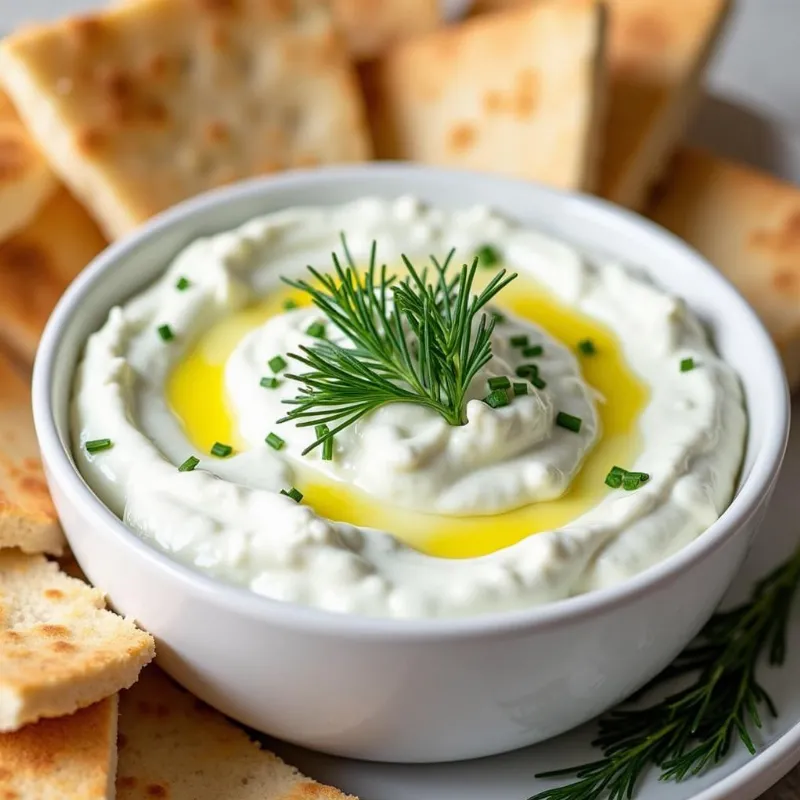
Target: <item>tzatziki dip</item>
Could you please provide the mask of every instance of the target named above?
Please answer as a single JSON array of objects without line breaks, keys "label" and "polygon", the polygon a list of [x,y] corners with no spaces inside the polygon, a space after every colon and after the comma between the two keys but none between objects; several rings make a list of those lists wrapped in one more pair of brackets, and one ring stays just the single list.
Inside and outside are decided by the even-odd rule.
[{"label": "tzatziki dip", "polygon": [[71,424],[74,456],[89,487],[142,539],[185,564],[268,597],[345,613],[391,617],[463,616],[526,607],[617,584],[672,554],[703,533],[729,505],[743,456],[746,420],[738,376],[715,353],[700,322],[682,300],[661,288],[636,267],[592,255],[479,207],[450,212],[405,196],[394,200],[368,198],[338,207],[295,208],[254,218],[236,229],[199,239],[180,252],[156,283],[110,313],[103,327],[89,338],[74,383]]}]

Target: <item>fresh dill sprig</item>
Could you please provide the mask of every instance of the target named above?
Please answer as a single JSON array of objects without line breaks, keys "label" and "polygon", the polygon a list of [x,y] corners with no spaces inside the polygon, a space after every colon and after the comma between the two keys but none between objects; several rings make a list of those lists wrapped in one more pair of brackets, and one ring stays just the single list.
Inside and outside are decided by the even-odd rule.
[{"label": "fresh dill sprig", "polygon": [[757,584],[748,603],[713,616],[695,642],[633,699],[665,683],[695,675],[690,685],[649,706],[612,711],[600,720],[598,737],[593,744],[601,750],[604,757],[591,763],[537,775],[543,778],[571,776],[574,782],[536,794],[531,800],[623,800],[632,798],[642,777],[654,766],[661,770],[660,780],[678,782],[701,773],[723,759],[738,738],[753,755],[756,751],[751,730],[761,728],[760,706],[776,717],[775,705],[755,675],[761,654],[766,651],[770,665],[782,665],[786,652],[787,630],[793,600],[800,584],[800,547],[793,556]]},{"label": "fresh dill sprig", "polygon": [[398,402],[418,403],[437,412],[452,425],[464,425],[466,393],[473,378],[492,357],[491,338],[496,319],[480,311],[517,276],[500,269],[481,292],[472,293],[479,259],[449,277],[448,272],[455,250],[451,250],[443,264],[432,256],[432,280],[428,281],[429,269],[418,270],[405,255],[401,257],[407,273],[402,280],[388,274],[386,265],[377,266],[377,245],[373,241],[368,269],[360,275],[343,234],[341,238],[346,264],[334,253],[332,274],[323,274],[309,265],[308,269],[315,282],[284,279],[287,284],[308,294],[313,303],[348,340],[346,347],[324,338],[300,349],[302,353],[289,356],[310,369],[306,372],[284,376],[301,384],[298,396],[284,401],[294,407],[279,422],[294,422],[300,427],[328,426],[327,432],[303,452],[307,453],[369,413],[386,404]]}]

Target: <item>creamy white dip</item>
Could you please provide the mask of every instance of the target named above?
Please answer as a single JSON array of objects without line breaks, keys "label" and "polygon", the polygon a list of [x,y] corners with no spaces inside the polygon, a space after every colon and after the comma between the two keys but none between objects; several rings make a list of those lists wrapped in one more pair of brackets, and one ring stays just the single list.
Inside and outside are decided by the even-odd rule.
[{"label": "creamy white dip", "polygon": [[[72,425],[75,458],[90,487],[139,535],[185,563],[269,597],[345,612],[398,617],[465,615],[526,606],[617,583],[673,553],[704,531],[729,504],[742,456],[746,422],[740,388],[734,372],[715,355],[699,322],[681,300],[666,293],[630,267],[583,255],[574,248],[476,207],[450,213],[403,197],[394,201],[367,199],[341,207],[294,209],[254,219],[237,229],[194,242],[175,259],[161,280],[124,306],[112,309],[104,327],[89,339],[74,387]],[[242,339],[225,366],[225,385],[241,438],[251,447],[224,460],[202,455],[196,471],[179,472],[177,468],[195,450],[167,404],[164,388],[170,373],[198,337],[212,325],[274,290],[281,276],[294,275],[308,263],[325,265],[343,229],[355,258],[366,260],[375,239],[382,260],[444,252],[453,247],[466,258],[488,240],[500,249],[506,266],[532,277],[568,305],[606,324],[619,335],[627,360],[651,391],[641,422],[644,445],[634,468],[649,472],[651,479],[635,492],[611,492],[587,513],[560,529],[537,534],[491,555],[463,560],[438,559],[417,552],[386,532],[330,521],[279,493],[292,485],[298,468],[350,483],[386,503],[440,515],[486,515],[560,496],[569,486],[600,432],[595,398],[570,350],[529,321],[508,316],[493,335],[493,357],[471,384],[465,426],[450,426],[433,411],[411,404],[387,405],[337,436],[333,461],[299,454],[315,437],[312,430],[276,423],[287,411],[281,401],[296,394],[297,384],[286,380],[270,392],[258,385],[268,360],[310,343],[308,324],[323,319],[315,309],[297,309],[274,317]],[[526,359],[508,340],[520,333],[545,351],[538,360],[548,385],[541,391],[531,385],[509,405],[495,410],[483,402],[488,377],[511,376]],[[559,410],[583,420],[577,434],[554,423]],[[86,441],[110,437],[113,448],[90,455]],[[279,452],[267,447],[264,436],[274,430],[287,442]],[[176,339],[165,344],[155,330],[167,323]],[[693,358],[698,368],[683,373],[675,366],[684,358]],[[189,278],[190,290],[174,291],[179,277]]]}]

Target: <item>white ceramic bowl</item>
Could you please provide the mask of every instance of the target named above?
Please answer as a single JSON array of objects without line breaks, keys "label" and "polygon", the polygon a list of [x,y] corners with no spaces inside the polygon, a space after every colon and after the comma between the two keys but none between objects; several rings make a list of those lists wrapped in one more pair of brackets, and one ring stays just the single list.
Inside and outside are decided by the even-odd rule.
[{"label": "white ceramic bowl", "polygon": [[[64,295],[45,330],[35,368],[33,391],[35,420],[50,488],[74,553],[91,581],[108,593],[112,605],[156,635],[160,664],[188,689],[235,719],[286,740],[331,753],[375,760],[423,762],[481,757],[540,741],[585,721],[625,697],[662,669],[706,622],[744,558],[777,477],[787,441],[789,405],[780,359],[752,310],[725,280],[693,250],[655,225],[604,202],[502,178],[400,165],[372,165],[323,170],[254,181],[220,190],[172,209],[100,255]],[[397,196],[408,192],[446,208],[481,203],[589,249],[642,265],[669,289],[685,297],[710,328],[720,352],[742,377],[749,414],[748,449],[736,498],[719,520],[694,542],[660,564],[615,587],[536,608],[464,619],[404,621],[362,618],[281,603],[218,582],[177,563],[137,538],[87,489],[70,455],[68,405],[74,368],[87,336],[101,326],[110,308],[150,283],[182,247],[196,237],[232,227],[255,215],[294,205],[340,203],[366,195]]]}]

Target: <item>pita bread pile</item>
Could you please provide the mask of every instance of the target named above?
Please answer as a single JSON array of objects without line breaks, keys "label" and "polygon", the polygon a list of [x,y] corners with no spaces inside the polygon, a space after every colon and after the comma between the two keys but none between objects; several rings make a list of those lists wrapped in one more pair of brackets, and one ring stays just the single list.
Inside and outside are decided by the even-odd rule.
[{"label": "pita bread pile", "polygon": [[286,170],[387,158],[480,170],[592,193],[647,213],[696,247],[735,283],[758,311],[782,352],[791,384],[800,386],[800,190],[771,177],[679,144],[733,0],[475,0],[467,20],[446,25],[439,0],[121,0],[94,14],[26,27],[0,43],[0,796],[36,800],[171,797],[177,800],[288,800],[301,797],[345,798],[339,791],[315,783],[252,743],[243,732],[181,691],[153,665],[154,641],[131,621],[106,610],[102,592],[89,586],[69,557],[39,461],[30,408],[28,375],[43,326],[63,290],[104,247],[175,203],[231,181]]}]

